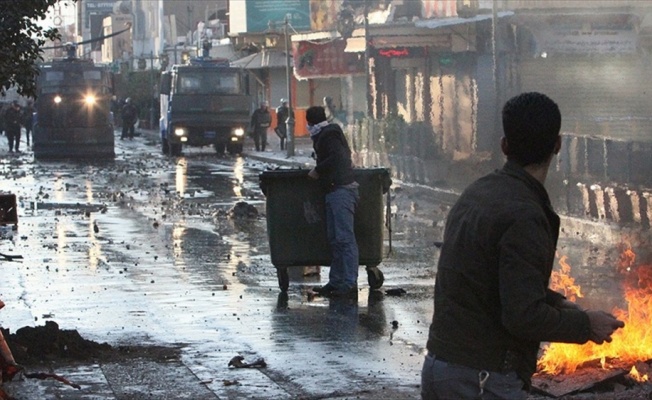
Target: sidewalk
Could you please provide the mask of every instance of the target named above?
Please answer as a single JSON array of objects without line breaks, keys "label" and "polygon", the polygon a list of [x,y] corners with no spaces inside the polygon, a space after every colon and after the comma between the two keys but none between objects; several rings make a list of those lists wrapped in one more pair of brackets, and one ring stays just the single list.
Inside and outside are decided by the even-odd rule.
[{"label": "sidewalk", "polygon": [[280,150],[280,143],[278,138],[275,134],[268,135],[267,150],[258,152],[253,149],[253,143],[248,139],[245,143],[245,147],[244,156],[248,158],[264,161],[273,162],[280,165],[304,168],[310,168],[315,165],[315,161],[311,156],[313,151],[312,140],[307,136],[299,137],[295,138],[294,151],[294,156],[288,156],[287,150]]},{"label": "sidewalk", "polygon": [[[278,137],[273,133],[268,133],[268,141],[266,150],[264,152],[255,150],[253,141],[250,137],[245,140],[244,147],[243,156],[249,158],[265,162],[272,162],[284,166],[289,166],[303,168],[311,168],[315,165],[315,161],[311,156],[313,151],[312,140],[307,136],[295,137],[295,148],[294,155],[289,157],[286,150],[280,150],[280,142]],[[160,134],[157,130],[138,129],[136,134],[160,142]]]}]

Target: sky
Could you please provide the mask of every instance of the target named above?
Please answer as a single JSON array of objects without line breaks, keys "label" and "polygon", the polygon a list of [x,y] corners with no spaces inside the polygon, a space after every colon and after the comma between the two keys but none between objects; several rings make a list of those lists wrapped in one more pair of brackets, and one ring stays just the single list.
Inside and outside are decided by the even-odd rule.
[{"label": "sky", "polygon": [[57,27],[56,22],[59,22],[57,16],[61,16],[61,26],[72,24],[75,22],[75,3],[70,0],[61,0],[60,2],[49,10],[48,15],[45,19],[39,22],[40,25],[46,28]]}]

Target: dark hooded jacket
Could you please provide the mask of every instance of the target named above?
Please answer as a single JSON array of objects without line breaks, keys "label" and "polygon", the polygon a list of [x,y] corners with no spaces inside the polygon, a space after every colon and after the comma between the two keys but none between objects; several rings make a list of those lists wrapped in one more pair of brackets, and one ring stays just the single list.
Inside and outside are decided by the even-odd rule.
[{"label": "dark hooded jacket", "polygon": [[336,124],[329,124],[323,128],[319,133],[311,137],[313,141],[313,146],[316,157],[316,163],[315,170],[319,175],[319,179],[325,191],[331,191],[337,186],[347,185],[354,182],[354,175],[351,157],[351,152],[343,132],[340,126]]},{"label": "dark hooded jacket", "polygon": [[516,163],[508,161],[503,168],[480,179],[467,188],[451,210],[447,219],[435,285],[434,317],[430,327],[427,349],[437,357],[448,362],[489,371],[516,371],[528,386],[535,371],[540,342],[584,343],[589,340],[590,326],[587,314],[579,310],[553,307],[564,296],[549,289],[549,281],[554,262],[560,224],[560,219],[553,210],[544,186]]}]

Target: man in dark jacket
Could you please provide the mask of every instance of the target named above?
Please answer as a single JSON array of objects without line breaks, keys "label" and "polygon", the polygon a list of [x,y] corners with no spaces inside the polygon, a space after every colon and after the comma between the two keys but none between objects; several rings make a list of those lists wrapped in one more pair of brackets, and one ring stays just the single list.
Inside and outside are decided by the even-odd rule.
[{"label": "man in dark jacket", "polygon": [[5,131],[8,139],[9,151],[12,152],[15,150],[17,153],[19,150],[21,134],[21,124],[23,120],[22,115],[21,108],[17,101],[14,100],[9,108],[5,112],[4,117]]},{"label": "man in dark jacket", "polygon": [[267,140],[267,131],[271,124],[272,120],[267,101],[262,101],[259,108],[254,111],[251,118],[251,127],[256,151],[265,151]]},{"label": "man in dark jacket", "polygon": [[31,134],[33,126],[33,115],[35,111],[32,100],[28,100],[27,105],[24,107],[22,112],[23,116],[23,126],[25,127],[26,139],[26,143],[29,147],[30,143]]},{"label": "man in dark jacket", "polygon": [[316,165],[309,173],[309,177],[319,180],[325,192],[326,223],[328,239],[332,255],[332,260],[329,273],[329,282],[323,286],[312,289],[319,294],[336,297],[350,297],[357,296],[357,283],[359,264],[359,257],[358,248],[354,232],[354,216],[357,203],[359,199],[358,184],[355,180],[351,158],[351,152],[346,139],[339,125],[328,122],[324,108],[320,106],[314,106],[307,109],[306,118],[316,157]]},{"label": "man in dark jacket", "polygon": [[281,99],[281,103],[276,109],[277,125],[275,131],[280,140],[280,149],[283,150],[285,149],[285,143],[287,136],[287,127],[286,122],[289,116],[289,110],[288,101],[285,99]]},{"label": "man in dark jacket", "polygon": [[135,132],[135,125],[138,119],[138,111],[137,107],[133,104],[131,99],[127,98],[124,105],[121,110],[122,126],[122,131],[121,140],[126,138],[133,139]]},{"label": "man in dark jacket", "polygon": [[481,393],[493,399],[525,399],[536,365],[540,342],[584,343],[590,340],[596,343],[610,342],[612,333],[625,324],[604,311],[586,311],[548,288],[560,227],[560,219],[553,210],[544,184],[551,161],[560,148],[561,115],[558,106],[545,95],[538,93],[525,93],[508,100],[502,111],[504,135],[501,142],[502,151],[508,157],[504,167],[476,181],[465,190],[448,214],[435,283],[434,315],[427,343],[428,352],[422,369],[422,399],[477,399]]}]

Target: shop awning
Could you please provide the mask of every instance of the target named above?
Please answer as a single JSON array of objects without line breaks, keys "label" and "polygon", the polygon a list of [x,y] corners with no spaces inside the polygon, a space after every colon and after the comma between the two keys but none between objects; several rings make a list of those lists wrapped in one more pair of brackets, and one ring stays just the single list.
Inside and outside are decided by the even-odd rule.
[{"label": "shop awning", "polygon": [[[478,22],[491,19],[493,18],[492,14],[480,14],[473,17],[465,18],[456,17],[450,18],[431,19],[415,21],[414,23],[416,28],[424,28],[435,29],[439,28]],[[500,18],[508,17],[514,15],[514,11],[497,12],[497,17]]]},{"label": "shop awning", "polygon": [[[492,14],[481,14],[473,17],[465,18],[455,17],[431,19],[415,21],[412,26],[408,27],[404,25],[394,31],[398,33],[390,33],[386,30],[380,34],[376,33],[377,28],[373,25],[370,26],[371,39],[373,43],[373,47],[377,49],[401,47],[445,47],[450,46],[450,39],[435,32],[428,32],[428,30],[435,30],[441,28],[448,28],[492,19]],[[357,53],[365,51],[365,44],[364,29],[356,29],[353,33],[353,37],[347,39],[345,52],[350,53]],[[497,13],[497,17],[501,18],[513,16],[515,12],[509,11]]]},{"label": "shop awning", "polygon": [[287,58],[286,53],[278,50],[263,50],[259,52],[234,61],[230,64],[233,66],[240,67],[246,69],[286,68]]}]

